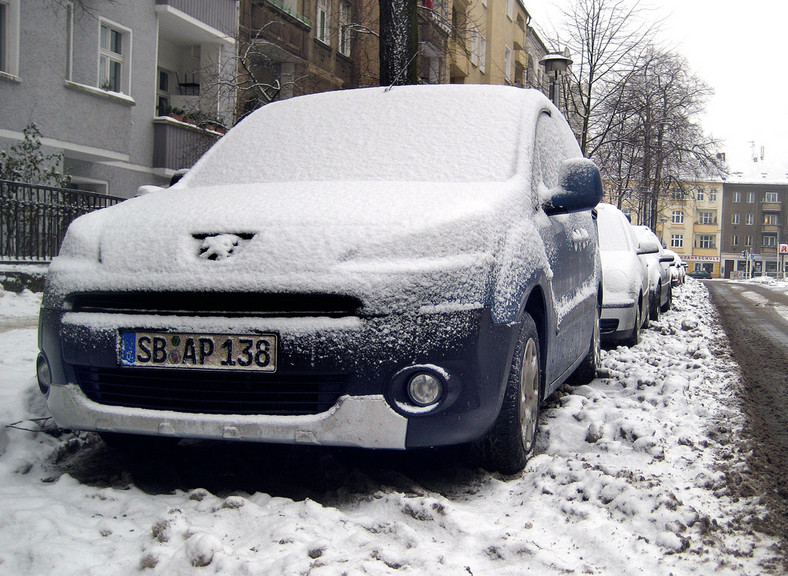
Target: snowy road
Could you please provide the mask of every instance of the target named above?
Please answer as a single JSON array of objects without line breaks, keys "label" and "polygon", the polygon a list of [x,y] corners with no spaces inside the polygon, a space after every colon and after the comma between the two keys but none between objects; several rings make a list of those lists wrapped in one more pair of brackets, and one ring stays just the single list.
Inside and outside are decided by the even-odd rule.
[{"label": "snowy road", "polygon": [[[0,423],[6,427],[8,445],[0,459],[0,574],[309,574],[313,575],[376,574],[506,575],[511,574],[687,575],[691,574],[746,575],[783,573],[774,546],[777,540],[754,530],[755,521],[767,513],[756,494],[745,498],[732,485],[746,470],[747,446],[738,443],[745,422],[737,397],[742,381],[703,284],[690,281],[676,292],[675,307],[643,333],[639,346],[605,351],[603,361],[605,377],[579,388],[564,388],[544,406],[537,452],[522,474],[510,477],[483,472],[465,461],[462,449],[411,454],[193,443],[168,453],[127,458],[106,448],[94,434],[59,433],[48,420],[32,374],[37,342],[34,327],[0,332]],[[0,304],[0,314],[17,307]]]},{"label": "snowy road", "polygon": [[[745,431],[751,440],[752,453],[749,459],[749,471],[740,487],[744,493],[761,492],[763,500],[771,512],[759,529],[788,539],[788,446],[788,330],[788,292],[773,286],[737,282],[713,281],[707,284],[732,347],[734,357],[742,369],[744,385],[742,395],[747,422]],[[783,541],[784,554],[788,556],[788,542]]]}]

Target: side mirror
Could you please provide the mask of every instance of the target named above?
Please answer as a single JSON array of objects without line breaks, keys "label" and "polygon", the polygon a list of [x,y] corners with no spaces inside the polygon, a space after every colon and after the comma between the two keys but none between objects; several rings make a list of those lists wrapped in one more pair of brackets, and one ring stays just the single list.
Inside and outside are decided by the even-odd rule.
[{"label": "side mirror", "polygon": [[562,161],[559,173],[559,187],[551,192],[551,194],[544,203],[544,209],[549,214],[574,212],[592,209],[601,201],[603,192],[601,178],[598,167],[593,161],[583,158],[578,158]]}]

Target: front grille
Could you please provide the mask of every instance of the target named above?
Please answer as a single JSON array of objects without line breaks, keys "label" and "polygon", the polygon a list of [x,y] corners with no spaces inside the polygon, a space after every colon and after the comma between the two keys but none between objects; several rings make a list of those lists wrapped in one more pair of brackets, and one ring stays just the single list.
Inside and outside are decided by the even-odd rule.
[{"label": "front grille", "polygon": [[363,303],[357,298],[341,294],[214,292],[122,292],[118,293],[92,293],[76,294],[70,298],[71,309],[76,312],[96,312],[126,314],[155,314],[212,316],[297,317],[322,316],[339,317],[358,315]]},{"label": "front grille", "polygon": [[287,375],[188,370],[100,368],[74,365],[77,384],[92,401],[107,405],[193,413],[257,415],[306,415],[328,411],[346,391],[348,377],[343,375]]},{"label": "front grille", "polygon": [[618,329],[619,321],[618,319],[600,319],[600,331],[603,333],[609,333],[614,332]]}]

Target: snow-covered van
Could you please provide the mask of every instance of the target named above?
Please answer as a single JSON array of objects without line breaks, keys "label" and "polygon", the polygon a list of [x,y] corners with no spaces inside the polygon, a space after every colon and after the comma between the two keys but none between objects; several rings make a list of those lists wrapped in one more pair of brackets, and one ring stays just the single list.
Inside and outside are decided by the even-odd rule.
[{"label": "snow-covered van", "polygon": [[539,403],[571,376],[583,381],[593,377],[598,353],[601,280],[594,208],[602,196],[599,172],[581,153],[563,116],[541,93],[509,87],[445,85],[363,89],[306,96],[266,105],[230,130],[177,184],[79,218],[70,226],[59,256],[51,264],[40,319],[38,378],[55,421],[62,427],[96,431],[106,438],[131,437],[201,438],[396,449],[474,443],[484,466],[510,473],[523,468],[534,441]]}]

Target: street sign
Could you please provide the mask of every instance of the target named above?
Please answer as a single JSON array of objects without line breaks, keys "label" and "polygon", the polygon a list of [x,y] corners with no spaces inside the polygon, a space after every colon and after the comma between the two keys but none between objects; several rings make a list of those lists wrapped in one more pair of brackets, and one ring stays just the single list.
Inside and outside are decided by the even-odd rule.
[{"label": "street sign", "polygon": [[779,253],[782,254],[788,254],[788,244],[780,244],[779,247]]}]

